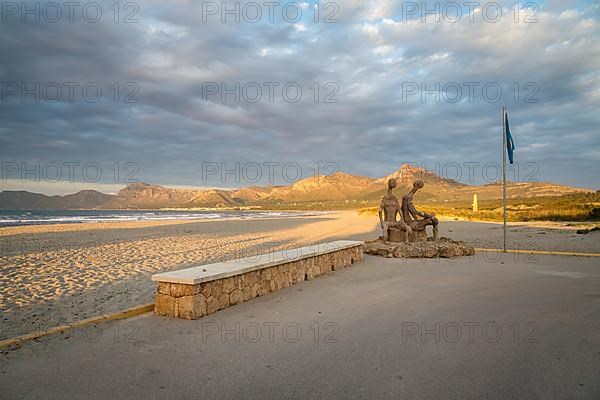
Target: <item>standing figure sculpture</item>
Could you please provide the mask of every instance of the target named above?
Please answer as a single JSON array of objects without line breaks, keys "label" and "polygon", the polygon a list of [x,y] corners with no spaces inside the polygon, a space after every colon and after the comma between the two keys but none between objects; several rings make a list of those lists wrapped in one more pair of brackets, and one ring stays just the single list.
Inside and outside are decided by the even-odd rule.
[{"label": "standing figure sculpture", "polygon": [[[416,231],[425,230],[427,225],[433,225],[433,239],[438,241],[438,221],[434,214],[430,214],[418,211],[415,207],[413,203],[414,194],[419,190],[424,187],[424,182],[421,180],[417,180],[413,182],[413,187],[410,192],[403,196],[402,201],[402,212],[404,221],[412,230]],[[422,217],[422,219],[418,219],[418,217]]]},{"label": "standing figure sculpture", "polygon": [[[412,232],[411,228],[404,221],[400,207],[400,203],[392,191],[396,186],[396,180],[392,178],[388,182],[388,190],[386,195],[382,199],[378,213],[381,227],[383,231],[383,240],[388,242],[388,228],[395,227],[405,232],[405,241],[409,242],[409,237]],[[400,221],[396,219],[397,214],[400,214]]]}]

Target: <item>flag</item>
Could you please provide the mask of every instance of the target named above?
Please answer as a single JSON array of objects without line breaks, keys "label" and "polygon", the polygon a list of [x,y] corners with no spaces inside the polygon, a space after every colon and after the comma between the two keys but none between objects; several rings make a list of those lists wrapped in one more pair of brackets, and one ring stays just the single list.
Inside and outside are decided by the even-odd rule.
[{"label": "flag", "polygon": [[509,124],[508,114],[509,113],[505,112],[505,119],[506,135],[506,139],[507,151],[509,159],[510,164],[513,164],[513,152],[515,148],[514,142],[511,134]]}]

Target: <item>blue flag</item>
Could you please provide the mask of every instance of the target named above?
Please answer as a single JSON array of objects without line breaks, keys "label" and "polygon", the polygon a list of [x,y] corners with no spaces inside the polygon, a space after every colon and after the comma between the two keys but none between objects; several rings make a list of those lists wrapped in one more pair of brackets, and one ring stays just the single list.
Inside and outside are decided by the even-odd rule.
[{"label": "blue flag", "polygon": [[513,164],[513,152],[515,148],[514,142],[511,134],[509,124],[508,114],[506,111],[505,115],[506,137],[507,152],[508,154],[510,164]]}]

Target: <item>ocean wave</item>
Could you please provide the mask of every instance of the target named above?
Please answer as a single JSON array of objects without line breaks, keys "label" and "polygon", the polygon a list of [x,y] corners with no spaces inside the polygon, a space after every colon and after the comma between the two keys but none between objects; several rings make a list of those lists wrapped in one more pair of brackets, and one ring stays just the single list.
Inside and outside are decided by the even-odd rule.
[{"label": "ocean wave", "polygon": [[222,212],[200,211],[181,212],[163,211],[136,211],[132,210],[114,211],[60,211],[0,211],[0,226],[42,225],[52,224],[90,223],[113,222],[142,221],[194,220],[217,219],[246,219],[269,218],[280,218],[321,215],[327,213],[319,211],[311,212],[257,211],[232,211]]}]

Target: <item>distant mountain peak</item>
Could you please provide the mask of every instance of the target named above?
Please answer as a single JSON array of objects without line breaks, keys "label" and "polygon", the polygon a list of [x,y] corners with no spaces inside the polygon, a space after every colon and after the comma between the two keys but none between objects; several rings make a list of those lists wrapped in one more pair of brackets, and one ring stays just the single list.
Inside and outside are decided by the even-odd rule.
[{"label": "distant mountain peak", "polygon": [[433,172],[409,163],[403,163],[397,171],[376,180],[376,183],[383,184],[392,178],[396,179],[397,183],[401,185],[408,186],[412,185],[415,180],[420,180],[424,181],[426,185],[439,184],[446,186],[454,186],[461,187],[466,185],[456,181],[455,180],[442,177]]},{"label": "distant mountain peak", "polygon": [[142,190],[146,189],[150,187],[154,187],[159,188],[157,187],[163,187],[159,185],[154,185],[143,182],[134,182],[136,183],[131,183],[126,186],[122,189],[120,190]]}]

